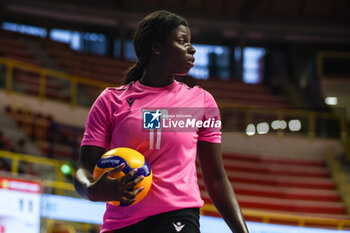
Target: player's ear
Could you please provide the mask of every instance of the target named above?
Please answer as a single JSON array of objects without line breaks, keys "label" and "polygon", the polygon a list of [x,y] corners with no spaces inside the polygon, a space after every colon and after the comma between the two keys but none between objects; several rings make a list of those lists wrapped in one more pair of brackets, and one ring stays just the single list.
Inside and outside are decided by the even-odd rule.
[{"label": "player's ear", "polygon": [[160,54],[160,47],[161,47],[159,42],[154,41],[153,43],[152,41],[152,48],[153,54],[158,55]]}]

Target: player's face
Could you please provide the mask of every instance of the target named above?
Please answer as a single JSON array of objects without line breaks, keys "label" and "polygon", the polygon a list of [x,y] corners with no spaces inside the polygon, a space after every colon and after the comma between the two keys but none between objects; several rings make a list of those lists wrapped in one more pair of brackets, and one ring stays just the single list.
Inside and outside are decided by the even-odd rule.
[{"label": "player's face", "polygon": [[180,25],[180,26],[173,30],[170,34],[168,38],[160,50],[162,58],[162,64],[165,69],[171,74],[182,75],[186,75],[189,71],[194,65],[194,55],[196,51],[192,46],[190,42],[191,42],[191,36],[190,29],[184,25]]}]

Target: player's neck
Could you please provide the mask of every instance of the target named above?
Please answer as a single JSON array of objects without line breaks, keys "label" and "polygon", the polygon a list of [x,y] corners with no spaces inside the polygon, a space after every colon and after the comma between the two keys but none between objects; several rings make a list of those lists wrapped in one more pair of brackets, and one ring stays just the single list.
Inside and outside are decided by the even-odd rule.
[{"label": "player's neck", "polygon": [[140,83],[147,86],[156,87],[161,87],[166,86],[170,84],[174,81],[174,77],[173,75],[163,74],[160,72],[152,72],[147,69],[146,69],[141,79],[140,78]]}]

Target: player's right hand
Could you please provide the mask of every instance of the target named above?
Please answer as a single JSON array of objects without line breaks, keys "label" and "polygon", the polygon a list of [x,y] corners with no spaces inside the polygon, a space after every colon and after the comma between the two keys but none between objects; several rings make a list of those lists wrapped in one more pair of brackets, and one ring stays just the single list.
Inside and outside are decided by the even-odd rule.
[{"label": "player's right hand", "polygon": [[143,189],[143,187],[139,187],[138,189],[134,189],[134,186],[141,182],[144,176],[139,176],[135,179],[133,179],[138,169],[133,169],[126,175],[119,178],[113,178],[113,173],[121,172],[124,169],[125,165],[124,163],[119,166],[111,170],[105,172],[88,187],[89,199],[93,201],[119,201],[124,204],[128,205],[132,204],[135,200],[136,195],[140,193]]}]

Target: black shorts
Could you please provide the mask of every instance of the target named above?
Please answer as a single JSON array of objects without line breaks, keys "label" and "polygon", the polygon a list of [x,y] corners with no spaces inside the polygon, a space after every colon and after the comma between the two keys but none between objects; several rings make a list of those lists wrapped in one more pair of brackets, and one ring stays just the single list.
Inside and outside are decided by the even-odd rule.
[{"label": "black shorts", "polygon": [[185,208],[187,209],[182,209],[164,213],[152,216],[145,219],[133,225],[123,228],[114,231],[114,233],[200,233],[199,226],[199,208]]}]

